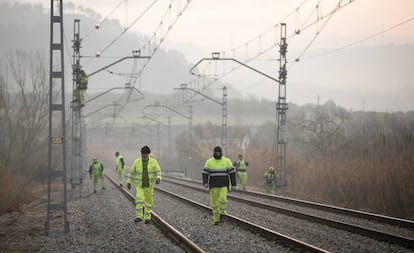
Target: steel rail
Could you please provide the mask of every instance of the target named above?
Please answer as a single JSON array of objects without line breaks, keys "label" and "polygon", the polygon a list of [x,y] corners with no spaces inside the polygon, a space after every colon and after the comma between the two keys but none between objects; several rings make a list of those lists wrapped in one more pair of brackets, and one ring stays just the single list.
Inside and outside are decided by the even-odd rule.
[{"label": "steel rail", "polygon": [[[325,253],[330,252],[312,245],[294,238],[288,236],[269,229],[267,228],[253,223],[235,216],[227,214],[225,219],[242,226],[246,228],[250,231],[253,231],[265,237],[269,240],[281,242],[288,245],[285,246],[300,248],[301,251],[310,252],[319,252],[319,253],[323,252]],[[155,189],[171,196],[178,199],[183,202],[205,210],[211,212],[211,208],[207,206],[189,199],[166,190],[156,187]]]},{"label": "steel rail", "polygon": [[[383,241],[391,242],[402,246],[410,248],[414,248],[414,239],[403,236],[385,232],[373,229],[370,229],[356,225],[331,219],[321,217],[304,213],[286,208],[283,208],[246,199],[233,196],[229,194],[227,199],[230,199],[247,204],[251,206],[255,206],[260,208],[287,215],[297,218],[325,225],[346,231],[353,233],[355,233],[372,238]],[[174,182],[164,178],[164,181],[202,192],[207,192],[208,190],[203,188],[199,186],[192,186],[187,184]]]},{"label": "steel rail", "polygon": [[[320,203],[291,198],[282,196],[274,195],[267,194],[254,191],[245,191],[235,190],[235,192],[239,192],[244,194],[283,202],[296,205],[313,208],[324,211],[332,212],[358,218],[362,218],[373,221],[380,222],[385,224],[394,225],[406,228],[414,229],[414,221],[395,217],[388,216],[367,212],[339,207]],[[175,177],[170,177],[174,179],[187,182],[200,183],[201,185],[201,181],[198,181]],[[168,176],[165,177],[168,178]]]},{"label": "steel rail", "polygon": [[[151,211],[152,219],[153,223],[170,238],[179,244],[186,252],[193,253],[206,253],[201,248],[172,226],[169,224],[158,215],[155,212]],[[135,197],[126,189],[118,185],[118,183],[112,178],[106,174],[104,174],[111,183],[119,190],[135,205]]]}]

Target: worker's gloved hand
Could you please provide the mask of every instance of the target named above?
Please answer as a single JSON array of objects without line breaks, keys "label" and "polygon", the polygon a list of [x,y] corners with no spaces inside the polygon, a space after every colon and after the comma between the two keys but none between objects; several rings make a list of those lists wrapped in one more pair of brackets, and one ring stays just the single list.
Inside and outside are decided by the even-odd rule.
[{"label": "worker's gloved hand", "polygon": [[204,188],[208,188],[208,184],[204,184]]},{"label": "worker's gloved hand", "polygon": [[155,183],[158,184],[160,183],[160,179],[158,178],[156,178]]},{"label": "worker's gloved hand", "polygon": [[129,191],[131,188],[131,184],[129,183],[127,183],[127,187]]}]

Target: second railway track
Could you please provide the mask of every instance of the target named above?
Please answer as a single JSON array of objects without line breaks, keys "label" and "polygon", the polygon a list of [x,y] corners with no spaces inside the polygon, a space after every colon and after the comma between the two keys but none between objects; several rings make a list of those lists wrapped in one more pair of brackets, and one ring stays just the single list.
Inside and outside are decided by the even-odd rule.
[{"label": "second railway track", "polygon": [[[410,220],[406,226],[398,226],[380,223],[375,221],[352,217],[342,217],[344,214],[335,214],[332,210],[330,213],[326,210],[322,211],[313,209],[308,207],[303,207],[302,213],[296,210],[291,210],[293,206],[298,206],[291,203],[287,205],[291,206],[287,212],[282,208],[273,209],[265,206],[270,206],[274,204],[267,196],[248,197],[245,192],[234,191],[229,194],[229,210],[231,214],[236,214],[241,217],[248,217],[247,219],[270,228],[311,243],[325,249],[335,252],[412,252],[413,242],[413,232],[409,225]],[[162,186],[191,198],[196,199],[202,202],[208,203],[208,194],[202,192],[207,192],[199,183],[186,180],[184,184],[181,180],[166,178]],[[351,219],[357,225],[349,224],[344,222],[336,223],[336,221],[343,219],[347,220]],[[375,229],[365,229],[365,223],[375,227]],[[236,195],[242,198],[244,203],[235,203],[241,201]],[[323,218],[328,215],[332,215],[330,219]],[[254,207],[253,201],[260,203]],[[314,223],[321,223],[326,225],[318,225]],[[316,216],[315,212],[323,217]],[[192,190],[188,190],[190,186]],[[364,224],[363,226],[357,224]]]}]

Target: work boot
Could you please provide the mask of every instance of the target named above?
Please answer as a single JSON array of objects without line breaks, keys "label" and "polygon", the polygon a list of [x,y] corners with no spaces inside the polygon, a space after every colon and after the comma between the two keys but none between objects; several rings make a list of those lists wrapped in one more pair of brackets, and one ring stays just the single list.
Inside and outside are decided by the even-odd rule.
[{"label": "work boot", "polygon": [[144,223],[147,224],[151,223],[151,220],[145,220]]},{"label": "work boot", "polygon": [[220,223],[224,223],[225,219],[225,215],[221,214],[220,215],[220,221],[219,219]]},{"label": "work boot", "polygon": [[96,193],[96,190],[94,190],[93,193]]},{"label": "work boot", "polygon": [[215,221],[214,224],[215,225],[219,225],[219,221]]},{"label": "work boot", "polygon": [[104,187],[102,187],[102,190],[106,190],[106,188]]},{"label": "work boot", "polygon": [[121,187],[123,187],[123,184],[118,185]]},{"label": "work boot", "polygon": [[134,222],[137,223],[137,222],[141,222],[143,220],[140,218],[135,218]]}]

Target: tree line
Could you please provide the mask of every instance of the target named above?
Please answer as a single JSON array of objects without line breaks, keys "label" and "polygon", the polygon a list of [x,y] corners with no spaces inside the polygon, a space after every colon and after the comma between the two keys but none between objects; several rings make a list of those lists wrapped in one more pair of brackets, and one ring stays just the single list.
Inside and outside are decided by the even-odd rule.
[{"label": "tree line", "polygon": [[[411,182],[414,177],[413,165],[414,157],[414,112],[397,112],[391,113],[377,112],[350,111],[336,105],[332,100],[322,104],[311,104],[300,106],[291,104],[288,114],[287,174],[288,183],[286,187],[277,190],[279,194],[401,217],[412,218],[414,186]],[[49,81],[48,65],[44,52],[37,51],[29,52],[18,50],[7,54],[5,64],[0,65],[0,180],[1,184],[0,199],[4,204],[0,212],[10,211],[33,198],[35,184],[45,184],[47,177],[47,149]],[[261,189],[264,171],[273,164],[273,153],[275,122],[271,120],[255,125],[248,125],[241,122],[228,126],[228,157],[234,160],[240,152],[250,163],[249,174],[249,186],[255,189]],[[173,139],[174,150],[177,154],[174,160],[169,160],[169,167],[181,168],[187,167],[190,178],[199,179],[201,168],[208,157],[212,156],[212,148],[220,142],[221,125],[208,122],[194,125],[192,143],[186,142],[188,137],[182,126]],[[129,136],[135,132],[130,129],[124,135],[122,142],[126,147],[136,148],[136,139]],[[106,130],[105,140],[108,144],[113,136]],[[259,110],[270,103],[257,102]],[[108,156],[111,160],[114,151],[112,145]],[[242,104],[241,99],[228,102]],[[250,99],[249,104],[255,106]],[[116,136],[118,142],[120,137]]]}]

